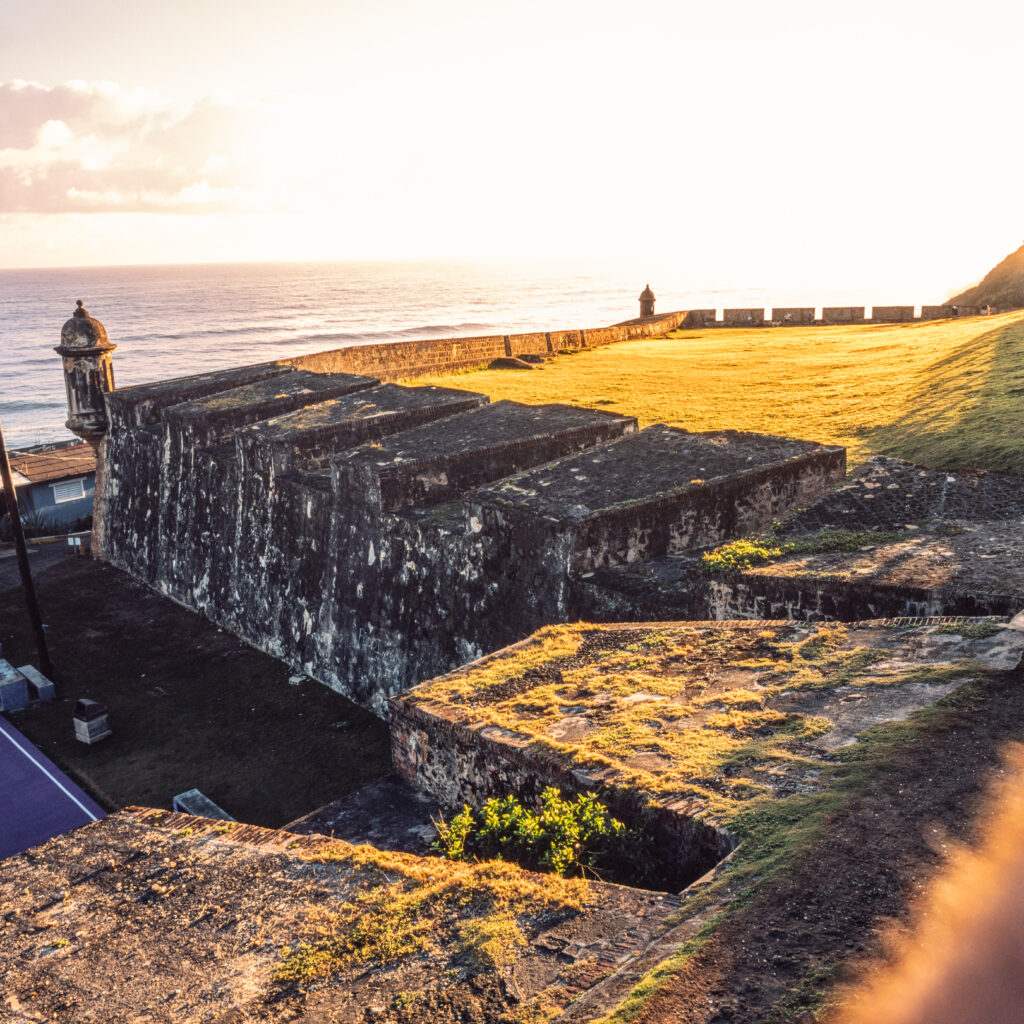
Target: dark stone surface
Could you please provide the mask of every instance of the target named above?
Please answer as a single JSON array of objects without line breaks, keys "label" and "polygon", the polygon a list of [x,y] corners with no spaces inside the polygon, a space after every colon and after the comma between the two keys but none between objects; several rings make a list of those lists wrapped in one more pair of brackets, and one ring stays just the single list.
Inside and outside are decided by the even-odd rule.
[{"label": "dark stone surface", "polygon": [[406,431],[379,444],[361,447],[338,457],[333,463],[340,491],[372,507],[390,510],[441,503],[454,499],[469,489],[592,446],[636,430],[636,419],[595,410],[557,404],[531,406],[509,401],[500,401],[442,421]]},{"label": "dark stone surface", "polygon": [[[356,850],[324,838],[133,807],[6,861],[0,879],[5,926],[0,932],[0,959],[4,966],[4,1004],[16,1009],[4,1019],[72,1024],[156,1020],[187,1024],[298,1020],[310,1022],[420,1021],[511,1021],[540,1000],[558,1009],[586,995],[596,1017],[608,1013],[628,988],[648,947],[665,956],[659,943],[683,902],[675,896],[591,882],[574,906],[546,905],[526,890],[544,879],[510,866],[505,871],[512,913],[523,929],[524,943],[503,967],[480,964],[467,971],[467,943],[458,930],[459,923],[473,917],[486,923],[487,903],[458,907],[453,899],[430,899],[454,868],[436,861]],[[419,919],[425,947],[369,962],[337,960],[337,969],[308,984],[286,986],[276,977],[286,948],[315,940],[315,924],[347,910],[349,923],[361,919],[360,909],[380,907],[385,886]],[[601,1002],[610,985],[618,997]]]},{"label": "dark stone surface", "polygon": [[832,491],[782,521],[778,531],[781,536],[805,538],[827,530],[876,530],[899,535],[873,544],[867,538],[860,550],[789,555],[734,575],[719,573],[709,577],[700,571],[696,554],[684,554],[593,574],[576,580],[574,614],[599,621],[748,618],[852,621],[872,617],[1009,615],[1024,608],[1024,542],[1020,541],[1024,509],[1024,480],[1016,476],[975,471],[937,472],[897,460],[877,456]]},{"label": "dark stone surface", "polygon": [[1015,475],[966,470],[948,471],[928,470],[904,461],[878,456],[867,461],[845,482],[825,496],[785,520],[782,533],[794,534],[828,528],[901,530],[906,524],[931,521],[1024,519],[1024,478]]},{"label": "dark stone surface", "polygon": [[211,443],[229,436],[234,429],[249,423],[280,415],[314,403],[372,387],[378,383],[375,378],[348,374],[318,374],[305,371],[295,371],[289,374],[257,381],[231,390],[176,404],[167,410],[166,420],[188,431],[197,443]]},{"label": "dark stone surface", "polygon": [[597,514],[632,504],[641,504],[655,497],[696,490],[715,481],[826,451],[842,451],[809,442],[736,431],[692,433],[658,424],[595,452],[588,452],[479,491],[477,499],[530,509],[538,514],[580,521]]},{"label": "dark stone surface", "polygon": [[286,364],[264,363],[121,388],[106,395],[107,409],[114,423],[136,426],[152,425],[159,422],[160,413],[169,406],[199,399],[208,395],[219,393],[259,380],[294,372],[294,368]]},{"label": "dark stone surface", "polygon": [[442,810],[439,804],[396,775],[389,775],[345,797],[292,822],[286,826],[287,831],[303,834],[318,834],[340,839],[354,844],[369,843],[379,849],[427,855],[437,834],[433,822],[441,817]]},{"label": "dark stone surface", "polygon": [[412,388],[386,384],[315,404],[241,428],[237,435],[238,443],[251,449],[268,448],[274,460],[273,470],[277,473],[314,470],[328,465],[331,457],[339,451],[438,419],[487,404],[487,397],[476,393],[432,386]]}]

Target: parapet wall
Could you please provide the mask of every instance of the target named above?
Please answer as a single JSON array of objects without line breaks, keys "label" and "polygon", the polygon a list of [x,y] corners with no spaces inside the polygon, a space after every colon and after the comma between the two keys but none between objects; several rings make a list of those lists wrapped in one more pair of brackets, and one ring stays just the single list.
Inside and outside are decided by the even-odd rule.
[{"label": "parapet wall", "polygon": [[297,357],[282,361],[289,365],[319,373],[368,373],[383,381],[392,381],[480,366],[496,358],[529,354],[541,355],[600,346],[626,340],[653,337],[682,326],[688,315],[687,310],[631,321],[608,327],[520,334],[417,340],[348,347]]}]

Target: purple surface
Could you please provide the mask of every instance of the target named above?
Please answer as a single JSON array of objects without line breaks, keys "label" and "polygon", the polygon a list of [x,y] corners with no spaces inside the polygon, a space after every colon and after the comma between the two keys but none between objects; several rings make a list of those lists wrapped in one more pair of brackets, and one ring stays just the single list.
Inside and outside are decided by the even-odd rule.
[{"label": "purple surface", "polygon": [[4,718],[0,715],[0,859],[22,852],[51,838],[105,816],[105,812]]}]

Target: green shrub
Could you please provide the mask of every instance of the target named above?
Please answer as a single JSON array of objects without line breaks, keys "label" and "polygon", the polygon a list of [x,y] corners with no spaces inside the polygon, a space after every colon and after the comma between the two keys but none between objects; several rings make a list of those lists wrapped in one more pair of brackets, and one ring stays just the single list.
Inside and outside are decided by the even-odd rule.
[{"label": "green shrub", "polygon": [[579,794],[567,800],[553,786],[542,791],[540,811],[528,809],[514,796],[488,799],[477,812],[467,805],[449,821],[436,821],[439,836],[433,848],[448,859],[467,861],[496,859],[510,861],[529,869],[550,871],[561,876],[588,876],[637,884],[652,873],[654,865],[648,838],[638,831],[628,829],[592,794]]}]

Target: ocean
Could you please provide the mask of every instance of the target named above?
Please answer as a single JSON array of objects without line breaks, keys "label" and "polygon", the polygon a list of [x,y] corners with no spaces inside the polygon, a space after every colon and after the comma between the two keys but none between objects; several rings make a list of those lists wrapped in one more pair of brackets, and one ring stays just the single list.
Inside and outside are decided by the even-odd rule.
[{"label": "ocean", "polygon": [[[633,318],[638,314],[638,297],[648,280],[633,266],[603,262],[585,266],[549,263],[513,264],[342,262],[324,263],[180,265],[0,271],[0,418],[9,447],[69,438],[61,363],[53,348],[79,297],[118,347],[114,355],[115,383],[124,386],[343,346],[420,338],[465,336],[602,326]],[[771,300],[759,288],[686,291],[652,278],[659,312],[696,307],[763,305]]]}]

